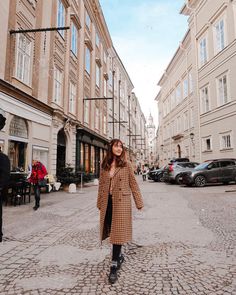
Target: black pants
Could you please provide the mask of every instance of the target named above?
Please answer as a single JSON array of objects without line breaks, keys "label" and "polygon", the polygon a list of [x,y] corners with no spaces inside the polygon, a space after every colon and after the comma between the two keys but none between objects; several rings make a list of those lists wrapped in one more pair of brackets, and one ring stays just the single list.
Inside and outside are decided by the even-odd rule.
[{"label": "black pants", "polygon": [[40,186],[38,184],[34,184],[33,189],[34,187],[35,202],[35,206],[39,207],[40,205]]},{"label": "black pants", "polygon": [[2,229],[2,224],[3,226],[2,217],[2,208],[3,198],[2,191],[0,188],[0,241],[1,243],[3,234]]},{"label": "black pants", "polygon": [[[105,229],[109,234],[110,235],[112,219],[112,197],[109,193],[108,200],[108,202],[105,219],[104,225]],[[118,261],[121,253],[121,249],[122,245],[114,244],[113,243],[112,252],[112,260],[114,261]]]}]

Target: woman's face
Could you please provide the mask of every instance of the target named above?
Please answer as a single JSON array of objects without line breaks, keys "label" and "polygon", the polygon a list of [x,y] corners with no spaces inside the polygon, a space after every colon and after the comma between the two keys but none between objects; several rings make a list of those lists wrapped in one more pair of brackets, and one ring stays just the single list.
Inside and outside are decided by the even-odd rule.
[{"label": "woman's face", "polygon": [[114,155],[119,157],[119,155],[120,157],[123,151],[123,147],[121,142],[115,142],[112,147],[112,152]]}]

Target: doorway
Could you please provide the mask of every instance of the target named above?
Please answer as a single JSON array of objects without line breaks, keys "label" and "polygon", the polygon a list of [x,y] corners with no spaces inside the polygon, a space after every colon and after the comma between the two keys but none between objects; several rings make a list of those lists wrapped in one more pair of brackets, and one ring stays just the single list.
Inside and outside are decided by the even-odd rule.
[{"label": "doorway", "polygon": [[63,129],[62,129],[58,132],[57,143],[57,166],[56,164],[57,176],[59,171],[66,166],[66,137],[65,133]]}]

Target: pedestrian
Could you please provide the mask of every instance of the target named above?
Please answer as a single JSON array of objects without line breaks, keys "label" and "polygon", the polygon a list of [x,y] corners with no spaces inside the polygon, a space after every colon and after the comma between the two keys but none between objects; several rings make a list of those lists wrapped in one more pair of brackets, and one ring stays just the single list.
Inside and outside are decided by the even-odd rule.
[{"label": "pedestrian", "polygon": [[143,208],[143,202],[139,187],[136,181],[131,163],[126,160],[126,152],[121,140],[117,139],[114,139],[109,143],[107,153],[103,161],[100,174],[99,183],[97,206],[100,211],[100,239],[102,241],[109,237],[112,245],[112,259],[109,276],[110,283],[114,283],[117,279],[117,272],[124,260],[124,256],[121,252],[122,245],[128,242],[132,239],[132,212],[131,193],[132,193],[137,209],[140,210]]},{"label": "pedestrian", "polygon": [[48,174],[46,169],[44,165],[39,161],[36,159],[34,159],[32,163],[32,168],[31,175],[29,179],[29,183],[30,181],[33,185],[34,192],[35,198],[35,207],[34,205],[33,209],[36,210],[40,207],[40,199],[41,187],[46,186],[46,180],[44,177]]},{"label": "pedestrian", "polygon": [[9,182],[10,174],[10,161],[7,155],[5,155],[0,149],[0,242],[2,242],[3,234],[2,228],[3,224],[2,217],[2,206],[4,197],[6,198],[8,182]]}]

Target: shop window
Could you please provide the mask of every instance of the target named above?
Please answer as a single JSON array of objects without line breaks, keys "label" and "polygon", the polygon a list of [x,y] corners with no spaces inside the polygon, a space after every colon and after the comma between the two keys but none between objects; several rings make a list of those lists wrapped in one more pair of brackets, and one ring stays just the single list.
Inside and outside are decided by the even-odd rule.
[{"label": "shop window", "polygon": [[32,159],[38,159],[48,170],[48,164],[49,150],[48,148],[37,146],[33,146],[32,155]]}]

